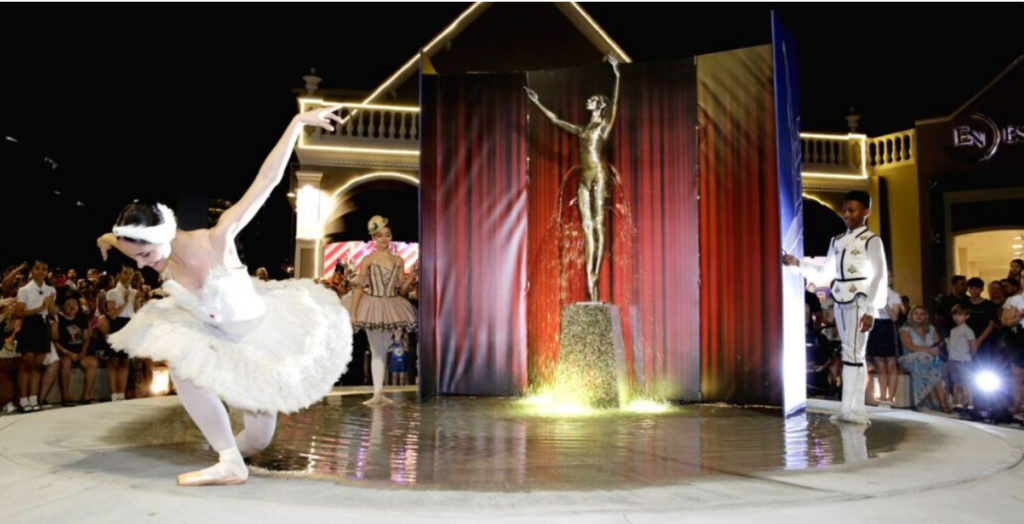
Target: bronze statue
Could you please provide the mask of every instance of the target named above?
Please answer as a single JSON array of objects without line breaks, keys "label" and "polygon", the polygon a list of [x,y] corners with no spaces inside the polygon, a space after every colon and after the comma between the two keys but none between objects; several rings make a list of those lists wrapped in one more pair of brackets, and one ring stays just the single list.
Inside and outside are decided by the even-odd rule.
[{"label": "bronze statue", "polygon": [[589,296],[591,301],[599,302],[598,284],[605,243],[605,206],[610,169],[603,159],[603,153],[616,118],[620,83],[618,60],[611,54],[606,57],[615,75],[615,83],[611,101],[604,95],[594,95],[587,100],[586,109],[591,112],[591,121],[582,127],[564,121],[540,103],[538,94],[529,88],[525,88],[529,98],[556,126],[579,137],[580,151],[579,182],[577,192],[577,205],[584,233]]}]

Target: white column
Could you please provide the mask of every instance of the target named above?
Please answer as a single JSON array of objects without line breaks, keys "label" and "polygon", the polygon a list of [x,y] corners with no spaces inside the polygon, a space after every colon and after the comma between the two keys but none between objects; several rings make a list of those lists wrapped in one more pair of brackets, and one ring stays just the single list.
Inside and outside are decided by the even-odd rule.
[{"label": "white column", "polygon": [[323,226],[321,212],[321,194],[320,185],[323,176],[323,172],[305,171],[298,171],[296,175],[298,180],[296,203],[296,232],[295,277],[300,278],[314,278],[322,275],[323,255],[322,250]]}]

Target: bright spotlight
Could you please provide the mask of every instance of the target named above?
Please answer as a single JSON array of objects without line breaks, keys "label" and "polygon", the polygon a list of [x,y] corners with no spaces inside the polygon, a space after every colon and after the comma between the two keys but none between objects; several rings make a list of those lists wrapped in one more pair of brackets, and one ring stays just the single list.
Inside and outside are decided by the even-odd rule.
[{"label": "bright spotlight", "polygon": [[978,374],[975,381],[978,388],[985,392],[990,393],[999,390],[1001,383],[999,376],[994,373],[989,371],[985,371]]}]

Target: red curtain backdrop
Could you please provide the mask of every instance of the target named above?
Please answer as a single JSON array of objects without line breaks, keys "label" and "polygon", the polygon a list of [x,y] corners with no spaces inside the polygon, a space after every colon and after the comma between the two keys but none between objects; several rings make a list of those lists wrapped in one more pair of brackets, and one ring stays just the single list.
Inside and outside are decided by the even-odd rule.
[{"label": "red curtain backdrop", "polygon": [[506,75],[461,75],[423,78],[421,186],[422,263],[421,306],[423,368],[424,394],[515,395],[525,392],[527,376],[526,341],[526,279],[527,183],[526,115],[523,74]]},{"label": "red curtain backdrop", "polygon": [[701,388],[703,401],[782,405],[782,316],[779,206],[771,46],[766,46],[699,57],[697,67],[700,130],[701,196],[700,203],[701,301]]}]

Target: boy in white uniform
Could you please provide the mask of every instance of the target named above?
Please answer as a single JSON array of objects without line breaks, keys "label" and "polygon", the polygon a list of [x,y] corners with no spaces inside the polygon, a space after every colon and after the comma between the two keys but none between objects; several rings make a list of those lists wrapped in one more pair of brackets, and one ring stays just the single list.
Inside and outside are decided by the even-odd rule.
[{"label": "boy in white uniform", "polygon": [[834,311],[842,343],[843,370],[842,375],[842,405],[840,414],[832,419],[844,422],[870,425],[865,406],[865,391],[867,372],[865,361],[868,336],[880,309],[886,307],[888,272],[882,240],[867,228],[866,222],[871,213],[871,197],[865,191],[851,191],[845,195],[842,213],[848,232],[835,236],[830,245],[827,260],[823,266],[802,261],[788,254],[783,256],[783,263],[812,281],[835,280],[831,292],[835,302]]}]

